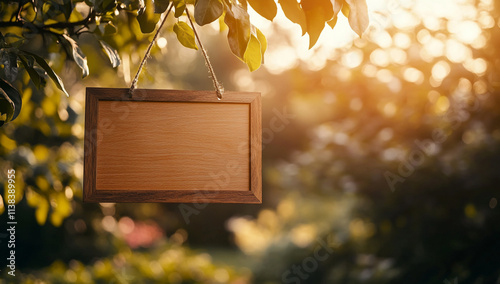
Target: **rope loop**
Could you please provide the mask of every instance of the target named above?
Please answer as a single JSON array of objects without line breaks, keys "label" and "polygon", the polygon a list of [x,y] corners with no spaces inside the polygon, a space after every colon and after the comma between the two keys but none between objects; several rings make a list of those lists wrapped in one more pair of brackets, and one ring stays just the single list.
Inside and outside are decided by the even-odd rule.
[{"label": "rope loop", "polygon": [[[205,60],[205,64],[207,67],[218,99],[220,100],[223,98],[224,90],[223,86],[217,79],[215,73],[208,56],[206,51],[201,41],[193,23],[189,12],[186,6],[186,10],[187,17],[191,25],[198,43],[202,52],[203,56]],[[134,91],[137,87],[138,79],[141,72],[150,54],[152,47],[156,41],[159,35],[160,31],[165,23],[167,18],[173,7],[173,2],[171,2],[168,9],[165,14],[152,40],[147,49],[143,59],[140,64],[136,74],[132,82],[128,93],[129,97],[132,97]]]}]

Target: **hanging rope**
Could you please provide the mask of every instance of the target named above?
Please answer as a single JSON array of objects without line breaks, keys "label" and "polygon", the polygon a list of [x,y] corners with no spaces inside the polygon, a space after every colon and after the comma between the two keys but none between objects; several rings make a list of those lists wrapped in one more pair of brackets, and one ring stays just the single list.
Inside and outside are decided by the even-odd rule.
[{"label": "hanging rope", "polygon": [[166,21],[167,18],[173,7],[173,2],[172,2],[169,7],[163,18],[161,23],[154,36],[146,51],[145,55],[140,64],[137,72],[131,84],[131,86],[129,90],[129,96],[131,97],[134,91],[137,86],[138,79],[144,65],[146,61],[150,54],[152,47],[156,41],[159,35],[161,29]]},{"label": "hanging rope", "polygon": [[[150,54],[152,47],[156,41],[159,35],[160,31],[165,23],[167,18],[173,7],[173,1],[164,15],[163,19],[146,51],[145,55],[140,64],[137,72],[132,82],[128,93],[131,98],[132,95],[137,86],[138,79],[141,72],[146,61]],[[205,49],[202,44],[192,21],[189,12],[187,8],[186,9],[187,16],[192,27],[197,40],[205,60],[206,65],[209,71],[217,96],[219,100],[223,98],[223,94],[224,90],[222,86],[218,81]]]},{"label": "hanging rope", "polygon": [[187,17],[191,25],[203,55],[205,60],[206,65],[209,71],[217,96],[219,100],[223,98],[224,89],[217,79],[215,73],[208,56],[205,49],[202,44],[194,25],[191,19],[190,14],[187,8],[186,7],[186,11]]}]

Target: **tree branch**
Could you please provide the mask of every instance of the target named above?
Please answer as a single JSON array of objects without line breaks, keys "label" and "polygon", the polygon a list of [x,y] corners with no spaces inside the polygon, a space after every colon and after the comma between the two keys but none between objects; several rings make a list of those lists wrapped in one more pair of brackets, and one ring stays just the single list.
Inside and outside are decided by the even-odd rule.
[{"label": "tree branch", "polygon": [[0,21],[0,28],[5,27],[24,27],[32,29],[48,29],[52,28],[59,29],[66,29],[71,28],[82,25],[87,25],[91,23],[94,19],[95,14],[94,11],[91,11],[86,18],[80,21],[74,22],[61,22],[45,25],[38,26],[24,20],[9,21],[5,22],[6,21]]}]

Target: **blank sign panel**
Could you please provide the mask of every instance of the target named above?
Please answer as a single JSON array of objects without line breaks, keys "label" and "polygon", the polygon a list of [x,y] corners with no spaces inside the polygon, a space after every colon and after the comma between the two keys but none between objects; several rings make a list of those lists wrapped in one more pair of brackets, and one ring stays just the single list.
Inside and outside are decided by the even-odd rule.
[{"label": "blank sign panel", "polygon": [[217,99],[214,92],[162,90],[136,90],[130,98],[126,89],[87,88],[86,106],[84,188],[84,200],[91,202],[188,202],[261,203],[261,114],[260,95],[256,93],[226,93],[222,100]]}]

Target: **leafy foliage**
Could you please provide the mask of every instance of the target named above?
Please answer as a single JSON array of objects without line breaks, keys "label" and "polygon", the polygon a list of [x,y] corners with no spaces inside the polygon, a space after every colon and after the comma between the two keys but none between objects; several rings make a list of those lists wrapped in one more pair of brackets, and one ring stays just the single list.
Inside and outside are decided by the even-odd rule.
[{"label": "leafy foliage", "polygon": [[253,9],[262,16],[270,21],[272,21],[276,15],[277,13],[277,6],[274,0],[248,0],[248,2]]},{"label": "leafy foliage", "polygon": [[[355,32],[360,36],[361,36],[368,26],[369,22],[368,23],[367,11],[368,9],[365,1],[351,0],[346,0],[343,5],[349,8],[349,12],[347,16],[349,20],[350,25]],[[336,18],[336,13],[335,16]]]},{"label": "leafy foliage", "polygon": [[[37,67],[42,68],[61,90],[68,95],[62,82],[42,56],[48,51],[20,51],[16,48],[27,44],[35,37],[42,35],[45,41],[48,38],[62,44],[60,48],[71,58],[82,71],[82,78],[89,75],[89,68],[86,55],[80,47],[79,41],[83,34],[92,34],[99,42],[114,68],[122,62],[110,36],[117,33],[118,29],[122,28],[120,23],[125,15],[136,20],[142,33],[148,34],[154,31],[160,18],[160,14],[166,11],[171,1],[167,0],[119,0],[85,1],[70,0],[61,2],[40,0],[32,1],[8,2],[1,14],[0,27],[7,31],[0,34],[0,50],[4,71],[5,80],[13,83],[17,78],[19,65],[26,71],[37,88],[44,88],[45,82]],[[262,33],[251,24],[246,0],[239,2],[228,0],[173,0],[174,17],[178,19],[184,16],[187,3],[194,6],[194,19],[200,27],[222,19],[229,26],[228,41],[231,51],[253,71],[258,69],[264,61],[264,57],[267,41]],[[352,11],[349,15],[349,22],[354,31],[361,35],[368,25],[367,9],[365,0],[348,1],[340,0],[304,0],[299,3],[295,0],[280,0],[279,2],[285,14],[291,21],[300,25],[303,34],[309,33],[310,49],[315,45],[326,23],[334,27],[338,11],[334,6]],[[272,22],[278,12],[275,0],[251,0],[247,3],[258,13]],[[188,26],[179,21],[173,29],[182,45],[189,48],[197,49]],[[1,109],[3,122],[9,121],[17,117],[13,113],[21,109],[19,104],[16,111],[14,105],[3,96]]]},{"label": "leafy foliage", "polygon": [[168,242],[157,245],[147,251],[132,251],[121,243],[119,252],[108,257],[95,260],[92,264],[86,265],[79,261],[73,260],[67,265],[60,261],[55,261],[43,271],[36,271],[29,273],[16,274],[17,283],[30,283],[42,281],[49,283],[66,283],[70,282],[85,283],[113,283],[117,282],[126,283],[247,283],[249,277],[236,271],[232,267],[215,265],[208,254],[198,254],[187,248],[173,242]]},{"label": "leafy foliage", "polygon": [[[487,25],[465,15],[470,12],[485,13],[486,7],[470,5],[471,1],[463,9],[463,14],[439,18],[443,25],[431,27],[417,21],[397,27],[398,19],[386,18],[389,28],[369,30],[365,39],[356,39],[352,44],[329,57],[319,70],[310,71],[304,62],[277,75],[265,74],[254,77],[254,82],[280,82],[273,90],[280,97],[266,102],[273,107],[286,102],[289,112],[297,116],[291,130],[285,129],[264,149],[264,157],[276,155],[276,162],[264,170],[266,188],[283,192],[273,210],[262,209],[256,217],[241,216],[228,221],[240,250],[256,258],[253,268],[256,283],[452,283],[455,278],[457,283],[497,283],[500,276],[500,267],[491,264],[491,256],[500,253],[497,241],[500,235],[498,199],[496,165],[500,157],[500,83],[498,59],[499,30],[494,21]],[[478,25],[477,39],[489,38],[481,44],[473,40],[453,41],[462,29],[451,32],[455,21]],[[303,133],[308,133],[303,150],[284,151],[282,146],[296,142]],[[328,242],[333,252],[320,261],[316,253],[321,241]],[[401,7],[397,16],[420,19],[429,15]],[[391,192],[391,181],[383,176],[388,171],[405,176],[397,182],[395,191]],[[445,141],[433,141],[433,133],[445,133]],[[342,11],[349,17],[355,10],[346,5]],[[450,51],[452,44],[462,46],[461,52]],[[480,68],[473,68],[470,62],[483,62]],[[498,15],[498,5],[492,15]]]},{"label": "leafy foliage", "polygon": [[[114,239],[130,229],[122,221],[129,215],[136,229],[140,227],[138,220],[156,220],[165,234],[160,240],[182,238],[175,231],[179,226],[189,231],[189,245],[212,249],[213,243],[229,246],[232,239],[246,255],[243,262],[238,264],[239,257],[228,257],[222,262],[252,270],[252,283],[443,283],[456,277],[459,283],[497,283],[500,273],[496,260],[499,253],[498,162],[500,158],[500,120],[498,48],[500,38],[496,20],[500,12],[481,1],[480,6],[467,5],[465,13],[469,18],[466,24],[480,27],[476,41],[462,26],[455,13],[447,17],[418,16],[417,12],[402,7],[396,23],[402,18],[419,19],[410,25],[368,31],[365,38],[358,39],[324,58],[323,65],[296,58],[292,70],[270,72],[272,64],[237,84],[234,74],[246,74],[237,60],[218,52],[212,59],[226,67],[221,75],[230,88],[247,90],[252,84],[269,94],[263,97],[263,127],[278,129],[271,142],[264,144],[263,165],[264,206],[209,205],[187,225],[182,220],[175,205],[161,204],[85,204],[81,202],[83,141],[83,88],[80,69],[72,60],[71,50],[61,46],[54,34],[39,35],[22,45],[14,27],[1,31],[9,43],[19,49],[37,52],[56,73],[62,75],[71,97],[63,97],[52,82],[39,91],[22,63],[21,58],[38,73],[41,86],[49,76],[38,62],[23,52],[17,61],[18,70],[0,69],[0,76],[22,93],[23,109],[16,120],[0,129],[0,177],[12,166],[16,169],[16,197],[19,220],[16,235],[19,245],[16,257],[21,273],[18,281],[57,283],[110,283],[121,281],[121,274],[134,283],[208,283],[221,282],[248,283],[219,262],[215,252],[211,252],[214,262],[207,261],[207,255],[168,243],[151,247],[124,245]],[[95,85],[121,86],[126,79],[126,69],[112,70],[99,39],[117,48],[124,65],[139,61],[149,41],[150,34],[142,34],[135,13],[122,11],[112,22],[99,24],[94,33],[69,34],[79,45],[87,58],[90,74],[84,82]],[[142,78],[153,87],[199,87],[206,74],[203,63],[179,57],[178,44],[172,44],[166,53],[155,46],[152,60]],[[437,128],[449,134],[446,142],[430,146],[431,152],[392,193],[384,176],[384,171],[398,172],[401,162],[420,147],[415,142],[430,139]],[[274,109],[284,105],[296,118],[282,130]],[[328,243],[333,251],[310,272],[320,241]],[[333,4],[335,17],[326,24],[332,26],[339,14],[350,16],[353,12],[347,4],[343,9]],[[125,237],[146,243],[152,234],[141,228],[136,235],[129,233]],[[280,50],[277,41],[286,42],[287,32],[268,39],[273,53]],[[219,47],[226,35],[215,35],[205,44],[209,50]],[[282,274],[299,266],[308,278],[298,280],[299,274]],[[229,221],[228,226],[235,236],[227,236],[224,222],[235,215],[242,215]],[[176,40],[174,32],[164,35],[169,42]],[[4,211],[0,218],[4,224],[7,215]],[[176,21],[171,21],[165,30],[170,30]],[[264,45],[256,29],[261,49]]]},{"label": "leafy foliage", "polygon": [[219,18],[222,14],[224,10],[224,6],[221,0],[198,0],[195,5],[194,14],[195,19],[198,24],[202,26],[210,23],[214,21]]},{"label": "leafy foliage", "polygon": [[227,11],[224,20],[227,25],[229,29],[228,36],[228,40],[231,51],[235,54],[238,58],[243,59],[249,43],[250,39],[250,29],[251,25],[248,13],[240,6],[232,3]]},{"label": "leafy foliage", "polygon": [[19,114],[22,104],[21,96],[17,90],[11,85],[6,81],[0,78],[0,94],[2,95],[0,98],[0,125],[2,125],[6,122],[10,121],[16,118]]},{"label": "leafy foliage", "polygon": [[174,25],[173,30],[176,34],[179,41],[183,46],[197,50],[198,48],[195,42],[195,37],[194,32],[190,26],[187,23],[183,22],[179,22],[175,24]]},{"label": "leafy foliage", "polygon": [[307,31],[307,26],[305,14],[299,3],[295,0],[279,0],[279,2],[286,17],[291,21],[295,23],[300,25],[302,30],[302,35],[304,35]]}]

